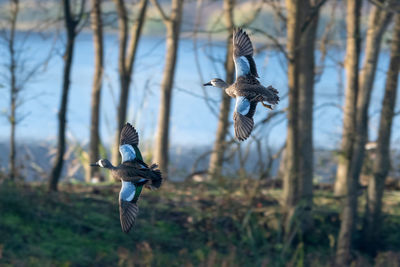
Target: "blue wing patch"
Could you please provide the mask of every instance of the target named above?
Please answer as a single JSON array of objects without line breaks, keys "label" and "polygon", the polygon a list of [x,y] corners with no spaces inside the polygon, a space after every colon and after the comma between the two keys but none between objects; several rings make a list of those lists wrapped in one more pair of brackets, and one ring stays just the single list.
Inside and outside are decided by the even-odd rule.
[{"label": "blue wing patch", "polygon": [[246,75],[250,73],[250,64],[248,60],[245,56],[241,56],[237,58],[234,58],[236,74],[236,78]]},{"label": "blue wing patch", "polygon": [[119,148],[120,153],[122,158],[122,163],[133,160],[136,158],[136,154],[132,146],[127,144],[123,145],[122,144]]},{"label": "blue wing patch", "polygon": [[130,182],[122,180],[122,185],[120,193],[120,198],[125,201],[130,201],[134,198],[136,190],[136,188],[134,184]]},{"label": "blue wing patch", "polygon": [[250,102],[247,98],[242,96],[237,96],[236,99],[235,111],[243,115],[249,114],[248,113],[250,109]]}]

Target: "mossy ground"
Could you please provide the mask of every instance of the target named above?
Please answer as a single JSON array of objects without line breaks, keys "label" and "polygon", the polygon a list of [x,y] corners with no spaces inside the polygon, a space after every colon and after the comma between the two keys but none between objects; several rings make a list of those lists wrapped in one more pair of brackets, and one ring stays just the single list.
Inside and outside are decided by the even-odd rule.
[{"label": "mossy ground", "polygon": [[[145,191],[139,201],[140,213],[134,230],[127,234],[121,232],[117,202],[119,185],[62,185],[58,193],[48,194],[43,185],[11,185],[7,183],[0,184],[0,266],[179,266],[329,266],[334,256],[336,238],[340,224],[339,215],[340,204],[327,191],[316,191],[314,200],[315,206],[313,214],[314,227],[304,240],[297,240],[297,245],[291,248],[284,246],[281,229],[281,190],[268,188],[250,179],[216,183],[165,183],[159,191]],[[400,260],[400,192],[388,192],[385,197],[385,216],[383,226],[382,250],[375,259],[356,251],[354,266],[395,266]]]}]

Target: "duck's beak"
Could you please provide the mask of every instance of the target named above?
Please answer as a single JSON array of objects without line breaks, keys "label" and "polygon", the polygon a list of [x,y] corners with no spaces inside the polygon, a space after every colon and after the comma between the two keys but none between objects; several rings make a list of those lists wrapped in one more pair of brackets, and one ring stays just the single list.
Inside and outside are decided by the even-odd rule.
[{"label": "duck's beak", "polygon": [[96,163],[91,163],[90,166],[93,167],[99,167],[99,165],[96,161]]},{"label": "duck's beak", "polygon": [[204,86],[212,86],[211,82],[209,82],[204,84],[202,85]]}]

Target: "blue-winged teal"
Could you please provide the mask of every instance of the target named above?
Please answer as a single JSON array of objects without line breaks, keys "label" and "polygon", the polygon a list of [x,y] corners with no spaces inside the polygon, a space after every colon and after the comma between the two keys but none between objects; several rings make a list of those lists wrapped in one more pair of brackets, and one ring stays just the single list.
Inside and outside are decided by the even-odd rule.
[{"label": "blue-winged teal", "polygon": [[137,202],[144,186],[152,189],[161,187],[162,177],[161,172],[157,169],[157,165],[154,164],[149,167],[143,160],[140,150],[138,149],[139,137],[137,132],[131,124],[127,123],[121,131],[119,151],[120,151],[122,157],[122,161],[120,165],[114,166],[106,159],[101,159],[97,162],[90,165],[109,169],[115,179],[120,179],[122,182],[122,186],[119,195],[119,206],[121,226],[124,232],[129,232],[135,222],[139,210]]},{"label": "blue-winged teal", "polygon": [[[263,106],[272,109],[272,105],[278,104],[279,100],[278,91],[271,86],[265,88],[257,79],[258,75],[256,65],[253,56],[253,47],[251,41],[246,32],[241,29],[237,29],[233,35],[233,59],[235,64],[236,76],[235,82],[231,85],[229,85],[224,81],[218,78],[213,79],[203,86],[212,86],[224,89],[229,96],[236,99],[236,103],[233,116],[235,133],[236,138],[240,141],[246,140],[250,135],[254,126],[253,118],[258,102],[261,102]],[[265,101],[270,104],[263,103]]]}]

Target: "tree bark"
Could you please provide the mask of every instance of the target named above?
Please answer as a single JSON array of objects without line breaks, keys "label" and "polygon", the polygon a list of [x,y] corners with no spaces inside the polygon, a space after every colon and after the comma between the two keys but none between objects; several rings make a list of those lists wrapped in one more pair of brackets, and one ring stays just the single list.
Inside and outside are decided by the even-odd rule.
[{"label": "tree bark", "polygon": [[303,33],[301,33],[300,47],[301,51],[300,56],[299,85],[299,111],[298,115],[299,145],[300,154],[299,161],[299,178],[300,196],[301,202],[297,204],[301,210],[302,227],[301,228],[302,232],[309,230],[312,224],[311,214],[313,191],[312,193],[313,181],[313,119],[315,71],[315,44],[319,15],[319,10],[313,15],[312,11],[318,1],[311,0],[306,2],[303,6],[306,17],[314,16]]},{"label": "tree bark", "polygon": [[[101,14],[101,0],[92,0],[91,23],[92,28],[93,32],[93,39],[95,59],[95,66],[93,82],[92,89],[91,114],[90,135],[89,158],[89,162],[96,162],[99,158],[99,154],[100,136],[99,132],[100,110],[100,103],[102,83],[103,71],[104,67],[103,56],[104,51],[103,38],[103,26]],[[89,171],[87,172],[86,181],[90,182],[91,178],[99,175],[99,170],[96,168],[89,168]]]},{"label": "tree bark", "polygon": [[361,0],[348,0],[347,5],[346,24],[347,22],[346,60],[345,65],[347,77],[346,82],[346,101],[345,105],[343,134],[341,162],[349,166],[345,173],[347,173],[345,181],[348,194],[344,195],[343,207],[341,216],[342,221],[338,239],[336,255],[336,266],[347,266],[350,259],[350,253],[354,228],[356,220],[358,179],[361,167],[350,163],[353,158],[359,158],[360,149],[355,150],[354,147],[355,142],[361,142],[357,139],[361,129],[359,123],[357,126],[356,113],[357,99],[359,91],[359,79],[358,75],[360,46],[360,24]]},{"label": "tree bark", "polygon": [[[312,188],[313,162],[313,151],[312,128],[314,84],[314,46],[319,14],[319,10],[314,14],[310,13],[316,8],[314,1],[306,0],[299,1],[293,0],[287,0],[286,3],[288,12],[287,21],[287,49],[289,57],[288,68],[289,90],[288,127],[285,155],[285,169],[283,175],[283,183],[285,214],[285,221],[284,226],[285,230],[286,240],[290,242],[295,233],[303,233],[309,229],[311,225]],[[314,16],[302,33],[302,26],[311,15]]]},{"label": "tree bark", "polygon": [[[212,178],[216,178],[221,177],[222,173],[222,169],[224,154],[226,147],[226,137],[229,125],[229,115],[231,103],[231,98],[222,89],[222,101],[220,106],[220,110],[217,129],[216,138],[210,158],[209,167],[208,171]],[[234,27],[233,14],[233,9],[235,5],[235,0],[224,0],[224,15],[226,27],[228,31],[228,37],[226,45],[227,49],[226,54],[225,64],[226,74],[226,82],[229,84],[233,83],[234,79],[234,74],[235,68],[233,60],[233,49],[232,36]]]},{"label": "tree bark", "polygon": [[379,243],[381,219],[382,200],[384,189],[384,184],[390,168],[390,144],[392,123],[394,115],[395,103],[397,95],[397,91],[400,68],[400,15],[396,14],[395,23],[391,48],[391,53],[389,67],[387,74],[384,99],[383,100],[378,135],[376,157],[373,166],[373,176],[370,176],[368,188],[368,197],[365,223],[364,228],[364,232],[365,242],[368,246],[370,253],[375,253]]},{"label": "tree bark", "polygon": [[[375,77],[376,67],[378,63],[380,48],[383,34],[387,28],[392,16],[393,15],[374,5],[371,9],[369,17],[368,28],[366,40],[366,48],[365,57],[362,70],[360,71],[359,86],[359,93],[356,101],[357,105],[353,105],[349,102],[346,102],[346,108],[352,109],[352,112],[356,112],[356,118],[357,122],[360,126],[360,136],[358,136],[359,143],[354,147],[358,150],[362,150],[358,154],[358,158],[349,160],[344,159],[346,152],[347,151],[343,150],[339,161],[337,175],[334,188],[336,196],[346,195],[347,193],[346,179],[349,168],[349,164],[354,164],[358,165],[362,164],[364,153],[364,148],[368,138],[368,109]],[[356,139],[350,139],[349,131],[344,124],[343,133],[342,148],[348,147],[351,142]]]},{"label": "tree bark", "polygon": [[295,211],[295,207],[299,200],[299,191],[300,189],[298,185],[299,165],[298,132],[298,122],[297,124],[299,90],[298,79],[300,51],[297,46],[299,44],[300,36],[300,29],[301,17],[300,8],[304,1],[286,0],[287,14],[287,50],[289,58],[288,67],[289,106],[287,115],[288,119],[287,137],[286,144],[286,159],[285,157],[286,171],[283,177],[283,188],[284,202],[286,217],[284,226],[286,233],[289,233],[291,218],[293,218]]},{"label": "tree bark", "polygon": [[16,112],[17,106],[18,90],[16,82],[16,69],[17,61],[16,63],[15,41],[16,25],[19,12],[19,0],[11,0],[10,3],[11,7],[10,22],[10,34],[8,42],[8,51],[10,59],[9,71],[10,73],[10,113],[9,117],[10,127],[10,141],[9,164],[9,176],[12,181],[17,177],[16,158],[16,144],[15,140],[16,126]]},{"label": "tree bark", "polygon": [[117,130],[112,153],[112,161],[115,165],[120,163],[119,144],[119,140],[122,128],[126,122],[126,117],[129,93],[134,62],[135,61],[136,53],[146,14],[148,0],[140,0],[139,7],[139,13],[135,23],[131,26],[131,34],[128,46],[128,16],[124,1],[122,0],[114,0],[117,8],[119,31],[119,56],[118,63],[120,86],[120,94],[117,114]]},{"label": "tree bark", "polygon": [[[166,43],[166,53],[165,64],[161,86],[161,97],[159,115],[154,154],[154,161],[158,163],[162,172],[168,177],[168,167],[169,157],[168,153],[169,139],[169,123],[171,106],[172,94],[178,50],[181,22],[182,18],[183,0],[172,0],[171,15],[163,19],[167,30]],[[165,15],[160,6],[154,0],[164,17]]]},{"label": "tree bark", "polygon": [[[76,33],[76,28],[78,24],[80,19],[75,19],[71,12],[69,0],[63,0],[64,22],[67,33],[67,42],[64,57],[63,56],[64,61],[63,80],[61,100],[60,107],[58,114],[58,130],[57,149],[55,161],[49,177],[49,191],[58,191],[58,183],[61,173],[63,165],[63,159],[65,151],[65,141],[66,121],[68,98],[70,83],[70,76],[71,72]],[[83,12],[84,4],[82,3],[81,9],[81,13]]]}]

